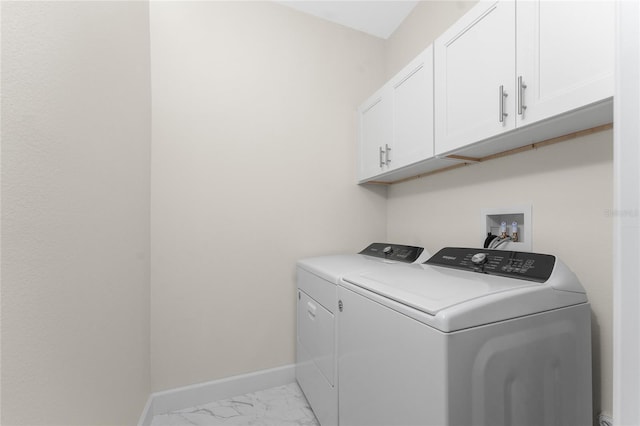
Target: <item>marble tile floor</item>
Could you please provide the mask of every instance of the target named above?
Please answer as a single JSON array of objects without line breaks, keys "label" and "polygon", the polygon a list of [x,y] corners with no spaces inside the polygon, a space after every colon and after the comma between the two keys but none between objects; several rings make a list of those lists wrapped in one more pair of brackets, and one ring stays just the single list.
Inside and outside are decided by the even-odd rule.
[{"label": "marble tile floor", "polygon": [[203,426],[213,425],[256,426],[320,426],[302,392],[295,382],[287,385],[264,390],[185,409],[178,410],[163,414],[154,415],[152,426],[188,426],[192,425]]}]

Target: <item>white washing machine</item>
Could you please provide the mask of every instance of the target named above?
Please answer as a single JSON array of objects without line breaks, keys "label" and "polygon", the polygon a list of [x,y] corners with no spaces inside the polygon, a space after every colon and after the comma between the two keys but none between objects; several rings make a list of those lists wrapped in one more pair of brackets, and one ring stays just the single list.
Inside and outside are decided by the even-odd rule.
[{"label": "white washing machine", "polygon": [[297,261],[297,278],[298,288],[296,378],[315,414],[322,426],[338,425],[338,413],[337,322],[336,317],[338,310],[337,285],[341,277],[347,273],[368,271],[393,265],[406,264],[425,261],[430,256],[423,248],[419,247],[380,243],[373,243],[358,254],[330,255],[304,259]]},{"label": "white washing machine", "polygon": [[341,426],[428,426],[592,426],[590,307],[584,290],[577,278],[560,260],[551,255],[480,249],[444,248],[422,265],[394,266],[362,273],[346,274],[340,282],[337,295],[344,308],[339,314],[338,364],[339,368],[339,422]]}]

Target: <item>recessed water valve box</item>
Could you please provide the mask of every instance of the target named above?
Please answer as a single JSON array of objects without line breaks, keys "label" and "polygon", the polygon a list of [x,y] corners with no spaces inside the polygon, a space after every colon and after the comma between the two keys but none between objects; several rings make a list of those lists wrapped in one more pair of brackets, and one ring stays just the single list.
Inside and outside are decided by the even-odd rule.
[{"label": "recessed water valve box", "polygon": [[522,251],[531,252],[532,248],[531,226],[532,220],[532,205],[520,205],[516,206],[495,208],[485,208],[481,210],[481,227],[482,233],[480,237],[480,246],[484,242],[489,233],[500,238],[496,243],[501,241],[505,238],[503,242],[495,248],[502,250]]}]

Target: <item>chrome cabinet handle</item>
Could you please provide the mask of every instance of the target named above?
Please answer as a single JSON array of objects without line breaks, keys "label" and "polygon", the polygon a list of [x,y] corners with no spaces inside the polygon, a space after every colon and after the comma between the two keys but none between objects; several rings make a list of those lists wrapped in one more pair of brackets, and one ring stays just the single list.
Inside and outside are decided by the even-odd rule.
[{"label": "chrome cabinet handle", "polygon": [[508,95],[504,90],[504,86],[500,84],[499,91],[499,121],[500,123],[504,123],[504,118],[508,116],[508,115],[509,114],[504,111],[504,100]]},{"label": "chrome cabinet handle", "polygon": [[385,163],[384,162],[384,158],[385,152],[381,146],[379,148],[379,167],[381,168],[383,167]]},{"label": "chrome cabinet handle", "polygon": [[385,161],[386,165],[389,165],[390,161],[391,161],[389,157],[389,152],[391,149],[388,144],[385,144]]},{"label": "chrome cabinet handle", "polygon": [[523,81],[523,77],[519,75],[518,80],[518,113],[519,115],[523,115],[524,111],[527,107],[524,104],[524,91],[527,87],[527,86]]}]

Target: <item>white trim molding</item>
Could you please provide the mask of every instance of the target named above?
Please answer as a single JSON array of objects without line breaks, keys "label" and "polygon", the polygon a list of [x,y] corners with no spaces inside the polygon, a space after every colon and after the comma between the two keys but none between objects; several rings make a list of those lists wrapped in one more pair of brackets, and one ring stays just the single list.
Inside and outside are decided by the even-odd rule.
[{"label": "white trim molding", "polygon": [[617,4],[616,65],[616,86],[614,100],[614,212],[614,248],[613,252],[614,280],[614,344],[613,425],[618,426],[640,426],[640,339],[640,141],[640,1],[618,0]]},{"label": "white trim molding", "polygon": [[199,405],[244,394],[292,383],[295,381],[295,364],[250,373],[213,381],[152,393],[141,415],[138,426],[150,426],[155,415]]}]

